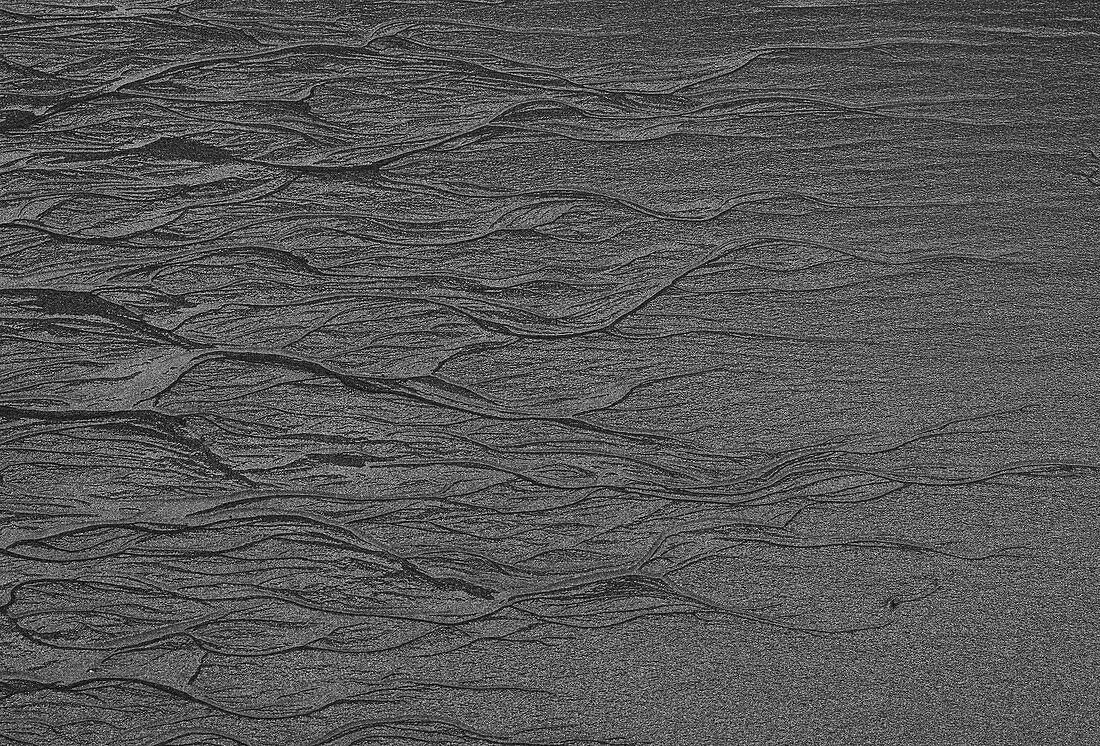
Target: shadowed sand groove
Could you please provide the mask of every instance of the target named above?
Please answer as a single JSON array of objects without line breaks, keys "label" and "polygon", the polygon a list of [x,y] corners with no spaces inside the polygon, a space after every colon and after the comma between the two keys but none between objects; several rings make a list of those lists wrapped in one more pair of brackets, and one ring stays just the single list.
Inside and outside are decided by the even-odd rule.
[{"label": "shadowed sand groove", "polygon": [[1098,187],[1096,10],[1089,4],[666,4],[520,2],[226,3],[4,3],[0,16],[0,745],[224,746],[396,744],[1088,743],[1100,733],[1086,698],[1096,687],[1096,566]]}]

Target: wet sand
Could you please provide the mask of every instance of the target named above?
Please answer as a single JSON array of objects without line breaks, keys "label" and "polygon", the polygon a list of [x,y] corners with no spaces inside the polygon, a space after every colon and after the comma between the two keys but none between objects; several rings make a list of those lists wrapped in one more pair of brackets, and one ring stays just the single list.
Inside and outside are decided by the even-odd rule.
[{"label": "wet sand", "polygon": [[39,746],[351,746],[355,744],[1086,744],[1100,742],[1097,622],[1100,244],[1100,15],[1093,3],[554,3],[538,2],[224,3],[173,4],[13,4],[0,17],[0,743]]}]

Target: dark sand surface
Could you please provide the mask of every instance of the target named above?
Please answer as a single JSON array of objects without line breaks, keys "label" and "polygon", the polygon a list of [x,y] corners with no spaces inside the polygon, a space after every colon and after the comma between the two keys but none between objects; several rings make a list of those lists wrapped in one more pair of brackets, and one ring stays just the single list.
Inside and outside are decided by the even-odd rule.
[{"label": "dark sand surface", "polygon": [[1095,2],[828,3],[276,2],[4,2],[0,21],[0,746],[347,746],[371,744],[930,744],[947,746],[1100,744],[1099,540],[1100,12]]}]

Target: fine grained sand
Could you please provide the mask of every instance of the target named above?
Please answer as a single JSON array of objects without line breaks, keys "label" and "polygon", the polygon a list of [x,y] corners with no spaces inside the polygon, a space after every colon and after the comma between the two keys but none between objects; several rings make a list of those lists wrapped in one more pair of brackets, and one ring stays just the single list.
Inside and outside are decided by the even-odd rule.
[{"label": "fine grained sand", "polygon": [[356,744],[920,744],[980,746],[1100,743],[1097,619],[1098,376],[1100,23],[1096,3],[880,3],[218,2],[137,4],[6,3],[0,11],[0,389],[0,745],[349,746]]}]

